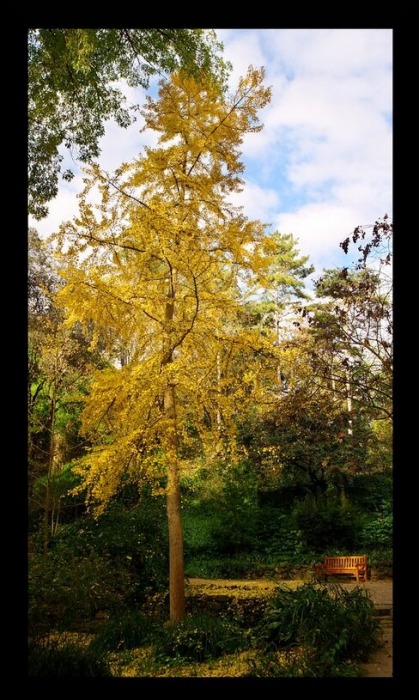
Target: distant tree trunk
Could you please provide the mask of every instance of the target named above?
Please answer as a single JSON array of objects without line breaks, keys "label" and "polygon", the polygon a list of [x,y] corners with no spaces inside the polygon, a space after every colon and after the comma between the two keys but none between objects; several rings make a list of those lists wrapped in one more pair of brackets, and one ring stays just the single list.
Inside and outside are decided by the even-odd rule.
[{"label": "distant tree trunk", "polygon": [[[53,475],[57,476],[62,470],[65,459],[66,445],[66,439],[62,432],[54,431],[53,456],[53,463],[51,477]],[[51,536],[55,535],[58,526],[61,507],[61,496],[59,491],[52,495],[52,503],[50,503],[51,509]]]},{"label": "distant tree trunk", "polygon": [[352,399],[350,379],[350,374],[348,368],[346,370],[346,385],[347,401],[348,423],[348,427],[347,431],[349,436],[353,435],[352,409]]},{"label": "distant tree trunk", "polygon": [[44,548],[43,546],[44,556],[46,556],[48,552],[49,536],[49,522],[50,502],[51,480],[54,462],[54,443],[55,421],[55,415],[56,407],[55,396],[51,400],[51,404],[49,426],[50,435],[48,461],[48,468],[45,494],[44,515]]}]

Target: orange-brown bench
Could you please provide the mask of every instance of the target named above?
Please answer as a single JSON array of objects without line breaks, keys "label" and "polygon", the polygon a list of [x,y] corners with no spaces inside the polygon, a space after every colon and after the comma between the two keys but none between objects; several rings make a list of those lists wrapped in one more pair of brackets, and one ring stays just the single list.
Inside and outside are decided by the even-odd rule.
[{"label": "orange-brown bench", "polygon": [[355,576],[357,582],[365,582],[367,579],[367,559],[366,555],[360,555],[358,556],[325,556],[323,564],[316,565],[316,573],[318,577],[327,577],[328,575],[351,574]]}]

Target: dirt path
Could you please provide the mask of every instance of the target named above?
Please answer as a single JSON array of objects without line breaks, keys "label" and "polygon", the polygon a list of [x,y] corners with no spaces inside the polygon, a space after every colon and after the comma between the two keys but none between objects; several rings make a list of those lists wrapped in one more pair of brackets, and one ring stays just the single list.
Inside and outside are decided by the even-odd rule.
[{"label": "dirt path", "polygon": [[[253,592],[269,591],[274,589],[280,583],[292,588],[296,588],[304,584],[304,580],[287,580],[275,581],[268,579],[246,580],[238,580],[190,578],[188,581],[188,585],[194,588],[199,587],[216,595],[217,591],[234,590]],[[392,579],[382,579],[384,580],[368,581],[366,583],[346,582],[348,581],[340,582],[342,586],[349,589],[359,586],[364,588],[369,591],[375,604],[379,607],[391,609],[393,600],[392,585]]]},{"label": "dirt path", "polygon": [[382,618],[381,622],[383,633],[383,646],[373,653],[367,663],[360,664],[365,676],[370,677],[393,677],[393,623],[392,618]]},{"label": "dirt path", "polygon": [[[360,665],[366,677],[392,677],[393,673],[393,622],[392,618],[393,590],[391,579],[376,580],[364,583],[348,582],[341,583],[346,588],[351,589],[358,585],[369,591],[379,613],[383,631],[383,645],[373,654],[368,662]],[[262,591],[267,593],[275,588],[279,583],[267,579],[251,580],[237,580],[203,579],[191,578],[187,584],[193,588],[215,595],[225,593],[226,589],[230,591],[236,591],[246,595],[260,595]],[[296,588],[305,582],[301,580],[285,580],[280,582],[291,588]]]}]

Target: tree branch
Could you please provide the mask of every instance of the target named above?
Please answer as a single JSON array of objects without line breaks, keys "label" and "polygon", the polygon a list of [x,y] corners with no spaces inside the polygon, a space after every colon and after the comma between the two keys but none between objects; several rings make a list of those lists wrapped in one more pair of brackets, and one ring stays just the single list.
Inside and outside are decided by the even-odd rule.
[{"label": "tree branch", "polygon": [[162,326],[164,325],[162,321],[158,319],[153,316],[148,312],[144,309],[141,309],[144,314],[152,320],[156,322],[160,325]]}]

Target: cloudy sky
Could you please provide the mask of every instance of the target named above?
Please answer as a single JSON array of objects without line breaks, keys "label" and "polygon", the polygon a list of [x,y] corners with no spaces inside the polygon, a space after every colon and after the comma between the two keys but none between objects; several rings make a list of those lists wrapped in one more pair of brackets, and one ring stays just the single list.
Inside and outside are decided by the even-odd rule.
[{"label": "cloudy sky", "polygon": [[[369,225],[386,213],[392,216],[392,29],[223,29],[216,32],[224,44],[224,56],[234,65],[230,84],[235,85],[239,76],[245,74],[249,65],[266,67],[266,84],[272,87],[272,102],[259,114],[264,126],[263,132],[246,136],[242,149],[245,166],[243,192],[235,197],[235,203],[242,204],[246,215],[270,224],[273,230],[295,234],[301,253],[308,254],[318,273],[325,268],[349,263],[338,244],[358,225]],[[144,144],[153,142],[153,135],[138,132],[142,123],[138,122],[125,131],[110,122],[102,141],[101,165],[109,172],[141,153]],[[43,237],[58,229],[59,224],[75,215],[77,208],[76,194],[81,190],[81,174],[76,170],[77,175],[71,183],[62,182],[57,198],[50,204],[50,216],[41,222],[29,221]],[[127,97],[131,102],[144,103],[144,92],[130,90]]]}]

